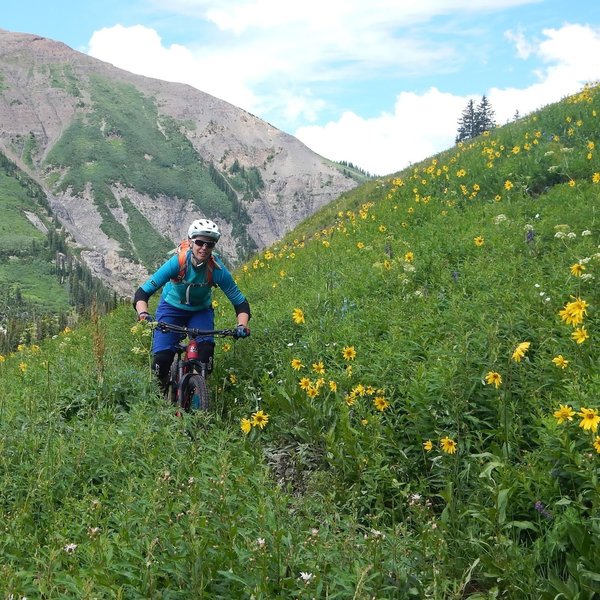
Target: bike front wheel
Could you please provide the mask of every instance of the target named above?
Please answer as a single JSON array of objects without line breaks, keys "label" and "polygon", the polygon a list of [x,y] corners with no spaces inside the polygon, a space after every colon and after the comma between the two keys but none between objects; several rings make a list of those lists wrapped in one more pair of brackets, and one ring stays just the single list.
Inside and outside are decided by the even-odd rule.
[{"label": "bike front wheel", "polygon": [[209,408],[209,391],[207,383],[204,377],[198,374],[194,374],[189,377],[181,398],[181,408],[187,412],[191,410],[196,410],[207,411]]}]

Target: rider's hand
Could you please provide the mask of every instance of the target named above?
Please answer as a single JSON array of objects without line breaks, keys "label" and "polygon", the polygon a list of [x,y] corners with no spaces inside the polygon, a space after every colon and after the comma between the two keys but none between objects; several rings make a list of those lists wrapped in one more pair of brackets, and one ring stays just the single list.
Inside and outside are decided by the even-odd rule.
[{"label": "rider's hand", "polygon": [[138,321],[140,321],[153,322],[154,320],[151,314],[146,311],[144,311],[138,314]]},{"label": "rider's hand", "polygon": [[237,325],[236,329],[235,329],[233,337],[236,339],[248,337],[250,336],[250,329],[246,326],[239,324],[241,325]]}]

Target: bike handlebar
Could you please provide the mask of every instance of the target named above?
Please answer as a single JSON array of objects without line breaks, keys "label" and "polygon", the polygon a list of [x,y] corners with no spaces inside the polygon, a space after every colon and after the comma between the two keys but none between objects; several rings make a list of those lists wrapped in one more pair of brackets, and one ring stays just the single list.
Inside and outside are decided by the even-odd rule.
[{"label": "bike handlebar", "polygon": [[206,336],[211,335],[211,336],[236,337],[236,329],[231,329],[209,330],[204,330],[171,324],[161,321],[151,323],[151,326],[156,328],[163,332],[171,331],[187,335],[190,337]]}]

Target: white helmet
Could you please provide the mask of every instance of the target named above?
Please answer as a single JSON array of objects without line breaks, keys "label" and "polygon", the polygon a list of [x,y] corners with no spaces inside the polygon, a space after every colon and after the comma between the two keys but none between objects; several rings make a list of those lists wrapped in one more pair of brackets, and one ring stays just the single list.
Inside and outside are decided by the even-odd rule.
[{"label": "white helmet", "polygon": [[188,230],[188,237],[192,238],[200,236],[204,236],[213,239],[215,242],[219,240],[221,234],[217,225],[213,221],[206,219],[196,219],[190,226]]}]

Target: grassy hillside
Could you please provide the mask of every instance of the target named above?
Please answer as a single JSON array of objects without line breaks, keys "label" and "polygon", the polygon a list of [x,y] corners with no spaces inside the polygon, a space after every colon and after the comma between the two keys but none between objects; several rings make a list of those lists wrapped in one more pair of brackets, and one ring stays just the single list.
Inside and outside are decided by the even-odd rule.
[{"label": "grassy hillside", "polygon": [[[150,328],[134,324],[130,306],[41,345],[23,347],[1,361],[0,440],[0,504],[4,533],[0,540],[0,588],[17,597],[72,598],[595,598],[600,591],[600,456],[599,293],[600,89],[595,87],[391,177],[367,183],[310,218],[292,234],[239,269],[236,277],[253,306],[252,338],[218,345],[213,377],[214,411],[177,418],[158,398],[149,371]],[[215,299],[218,325],[231,326],[234,313],[221,293]]]}]

